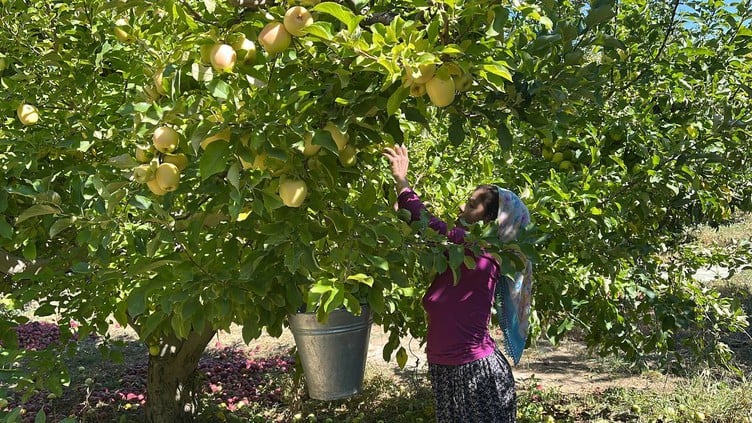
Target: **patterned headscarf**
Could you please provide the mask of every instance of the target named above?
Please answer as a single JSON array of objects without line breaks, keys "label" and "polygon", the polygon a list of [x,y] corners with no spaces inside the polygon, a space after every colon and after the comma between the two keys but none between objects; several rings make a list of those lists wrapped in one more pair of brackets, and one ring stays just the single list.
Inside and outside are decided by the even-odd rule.
[{"label": "patterned headscarf", "polygon": [[[529,318],[531,310],[531,297],[533,280],[532,273],[532,264],[521,252],[513,251],[525,264],[524,270],[515,272],[513,279],[502,274],[497,282],[494,298],[494,306],[499,324],[504,333],[506,351],[513,359],[515,365],[519,363],[525,346],[529,330]],[[516,238],[520,227],[524,227],[530,223],[530,215],[528,209],[517,195],[508,190],[496,186],[499,198],[499,203],[496,221],[500,240],[505,243],[513,242]]]}]

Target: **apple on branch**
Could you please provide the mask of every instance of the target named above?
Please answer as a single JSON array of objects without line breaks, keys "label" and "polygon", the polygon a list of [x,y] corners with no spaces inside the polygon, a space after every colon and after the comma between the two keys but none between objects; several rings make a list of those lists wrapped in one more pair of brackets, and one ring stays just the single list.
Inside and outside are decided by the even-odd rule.
[{"label": "apple on branch", "polygon": [[316,155],[320,151],[321,147],[320,145],[316,145],[312,144],[313,134],[310,132],[306,132],[303,137],[304,141],[304,145],[303,154],[308,157]]},{"label": "apple on branch", "polygon": [[446,71],[439,70],[426,84],[426,91],[432,103],[438,107],[443,107],[447,106],[453,102],[455,97],[455,85],[453,79],[448,75]]},{"label": "apple on branch", "polygon": [[345,167],[350,167],[354,166],[357,162],[357,155],[358,151],[355,147],[351,145],[347,145],[346,147],[339,152],[339,160],[341,164]]},{"label": "apple on branch", "polygon": [[28,126],[34,125],[38,122],[39,118],[39,114],[38,110],[35,106],[28,104],[23,103],[18,106],[16,111],[18,118],[23,125]]},{"label": "apple on branch", "polygon": [[297,179],[291,179],[285,178],[280,180],[279,189],[279,194],[285,206],[292,207],[300,207],[307,196],[307,187],[304,181]]},{"label": "apple on branch", "polygon": [[156,150],[162,153],[172,153],[177,149],[179,142],[179,134],[173,129],[167,126],[163,126],[156,129],[153,135],[153,144]]},{"label": "apple on branch", "polygon": [[339,151],[343,150],[348,143],[349,139],[347,133],[343,133],[332,121],[328,121],[323,129],[330,133],[337,146]]},{"label": "apple on branch", "polygon": [[241,62],[243,64],[251,64],[255,62],[256,58],[256,46],[254,42],[244,36],[243,38],[239,40],[232,44],[233,49],[240,54]]},{"label": "apple on branch", "polygon": [[158,166],[155,172],[155,179],[158,185],[163,191],[168,192],[174,191],[178,188],[180,177],[180,169],[174,164],[165,162]]},{"label": "apple on branch", "polygon": [[211,64],[211,58],[214,48],[219,44],[215,43],[204,44],[200,45],[200,58],[202,63],[207,64]]},{"label": "apple on branch", "polygon": [[210,143],[220,140],[229,142],[231,138],[231,128],[227,127],[216,134],[212,136],[206,138],[200,143],[200,147],[205,150]]},{"label": "apple on branch", "polygon": [[122,18],[116,21],[114,26],[113,32],[116,38],[119,41],[123,43],[129,43],[133,41],[133,38],[131,34],[132,29],[128,23],[128,21]]},{"label": "apple on branch", "polygon": [[164,163],[169,163],[173,164],[178,167],[179,171],[183,171],[187,167],[189,163],[188,158],[185,154],[181,153],[176,154],[165,154],[162,159]]},{"label": "apple on branch", "polygon": [[231,45],[224,44],[218,44],[212,48],[210,56],[211,65],[216,71],[223,72],[232,72],[237,59],[237,54]]},{"label": "apple on branch", "polygon": [[305,35],[305,29],[314,22],[312,15],[305,7],[299,6],[290,7],[285,14],[283,21],[284,27],[291,35],[299,37]]},{"label": "apple on branch", "polygon": [[283,23],[276,21],[272,21],[263,28],[258,37],[259,42],[268,54],[273,55],[281,52],[288,48],[291,42],[291,35],[285,28]]},{"label": "apple on branch", "polygon": [[137,145],[135,154],[136,160],[141,163],[146,163],[152,160],[155,150],[153,145],[143,146],[145,145]]}]

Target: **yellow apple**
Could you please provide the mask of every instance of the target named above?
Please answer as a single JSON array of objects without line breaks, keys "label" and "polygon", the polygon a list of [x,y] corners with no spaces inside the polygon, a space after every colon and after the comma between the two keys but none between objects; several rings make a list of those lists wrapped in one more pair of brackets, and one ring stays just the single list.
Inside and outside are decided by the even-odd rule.
[{"label": "yellow apple", "polygon": [[158,356],[160,352],[160,349],[158,345],[150,345],[149,348],[149,354],[152,356]]},{"label": "yellow apple", "polygon": [[156,179],[149,180],[146,184],[149,190],[156,195],[157,195],[161,196],[166,194],[167,192],[160,187]]},{"label": "yellow apple", "polygon": [[17,107],[17,115],[19,119],[22,124],[28,126],[33,125],[37,123],[39,119],[39,114],[38,110],[35,106],[23,103]]},{"label": "yellow apple", "polygon": [[288,48],[291,42],[291,35],[285,28],[283,23],[276,21],[272,21],[264,27],[258,37],[259,42],[268,54],[276,54],[281,52]]},{"label": "yellow apple", "polygon": [[173,129],[167,126],[163,126],[156,129],[153,135],[153,144],[156,150],[162,153],[171,153],[177,149],[179,142],[179,134]]},{"label": "yellow apple", "polygon": [[455,97],[455,88],[454,81],[449,77],[443,77],[437,74],[426,83],[426,91],[432,103],[438,107],[443,107],[447,106],[453,102]]},{"label": "yellow apple", "polygon": [[123,28],[121,27],[115,27],[113,30],[115,37],[121,42],[125,43],[129,43],[131,40],[130,34]]},{"label": "yellow apple", "polygon": [[251,168],[262,171],[266,169],[266,154],[262,153],[255,155],[253,162],[249,162],[243,159],[242,157],[238,156],[244,169],[249,169]]},{"label": "yellow apple", "polygon": [[212,53],[214,49],[217,44],[202,44],[200,47],[200,57],[202,62],[206,64],[211,64],[211,59]]},{"label": "yellow apple", "polygon": [[303,137],[304,141],[304,145],[303,154],[310,157],[316,155],[320,151],[321,147],[320,145],[313,145],[312,142],[313,134],[310,132],[306,132]]},{"label": "yellow apple", "polygon": [[330,133],[337,146],[339,151],[343,150],[348,143],[349,142],[349,138],[347,134],[340,131],[340,129],[331,121],[326,123],[323,129]]},{"label": "yellow apple", "polygon": [[553,163],[559,163],[563,161],[564,159],[564,154],[561,152],[555,152],[552,157],[551,160]]},{"label": "yellow apple", "polygon": [[416,98],[421,97],[426,94],[426,88],[425,84],[423,84],[413,83],[410,87],[410,96],[414,97]]},{"label": "yellow apple", "polygon": [[436,65],[432,63],[427,64],[423,64],[419,65],[417,71],[413,71],[412,75],[414,82],[420,84],[424,84],[433,78],[436,70]]},{"label": "yellow apple", "polygon": [[155,175],[154,170],[151,165],[147,164],[143,164],[136,166],[133,170],[133,180],[141,184],[146,183],[154,179]]},{"label": "yellow apple", "polygon": [[573,169],[573,164],[571,161],[567,160],[564,160],[559,163],[559,168],[562,170],[569,170]]},{"label": "yellow apple", "polygon": [[473,82],[473,76],[469,73],[463,73],[463,74],[454,78],[455,87],[458,92],[464,92],[469,90],[472,86]]},{"label": "yellow apple", "polygon": [[304,30],[314,22],[312,15],[305,7],[299,6],[293,6],[286,11],[283,22],[285,28],[292,36],[302,36],[306,34]]},{"label": "yellow apple", "polygon": [[412,74],[409,70],[407,68],[405,74],[401,77],[402,87],[406,88],[411,87],[414,82],[414,80],[412,76]]},{"label": "yellow apple", "polygon": [[137,161],[141,163],[146,163],[150,161],[154,153],[154,148],[152,145],[146,146],[141,145],[137,145],[136,150],[135,156]]},{"label": "yellow apple", "polygon": [[256,59],[256,47],[254,42],[244,37],[239,41],[232,45],[233,49],[241,55],[242,61],[241,63],[246,64],[252,64]]},{"label": "yellow apple", "polygon": [[358,152],[356,148],[351,145],[347,145],[346,147],[339,152],[339,160],[342,165],[346,167],[350,167],[354,166],[357,162],[357,154]]},{"label": "yellow apple", "polygon": [[163,75],[164,69],[162,68],[158,68],[160,69],[157,69],[153,76],[153,79],[156,91],[159,95],[164,95],[166,94],[166,90],[164,89],[163,82]]},{"label": "yellow apple", "polygon": [[300,207],[307,195],[307,187],[304,181],[293,179],[284,179],[280,181],[279,190],[279,194],[284,204],[289,207]]},{"label": "yellow apple", "polygon": [[261,153],[255,156],[252,166],[254,168],[262,171],[266,169],[266,161],[267,157],[266,154]]},{"label": "yellow apple", "polygon": [[246,170],[252,167],[253,165],[252,163],[248,162],[241,157],[239,156],[237,156],[240,161],[242,166],[244,170]]},{"label": "yellow apple", "polygon": [[126,19],[120,18],[115,23],[115,27],[113,28],[113,32],[116,38],[121,42],[125,43],[129,43],[133,41],[133,39],[129,31],[133,30]]},{"label": "yellow apple", "polygon": [[157,100],[158,100],[161,95],[156,88],[157,87],[148,86],[144,86],[143,88],[144,92],[149,100],[153,102]]},{"label": "yellow apple", "polygon": [[159,187],[166,192],[170,192],[176,190],[179,184],[180,176],[180,169],[174,164],[165,162],[158,166],[155,172],[155,178]]},{"label": "yellow apple", "polygon": [[177,154],[165,154],[163,157],[163,162],[173,164],[178,167],[179,170],[182,171],[187,167],[189,162],[187,156],[181,152]]},{"label": "yellow apple", "polygon": [[231,72],[236,62],[237,54],[231,45],[224,44],[218,44],[212,49],[210,59],[212,66],[216,71],[223,72]]},{"label": "yellow apple", "polygon": [[205,150],[208,146],[210,144],[215,141],[220,140],[229,142],[231,138],[231,128],[227,127],[218,133],[203,140],[200,144],[201,148]]}]

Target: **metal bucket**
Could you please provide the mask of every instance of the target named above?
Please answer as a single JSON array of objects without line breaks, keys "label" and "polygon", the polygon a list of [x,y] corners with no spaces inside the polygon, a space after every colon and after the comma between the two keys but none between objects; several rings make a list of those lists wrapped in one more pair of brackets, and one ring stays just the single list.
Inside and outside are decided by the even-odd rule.
[{"label": "metal bucket", "polygon": [[364,306],[360,316],[356,316],[345,310],[334,310],[329,316],[327,323],[323,324],[317,321],[316,313],[300,313],[288,315],[289,324],[296,344],[304,373],[309,396],[314,399],[325,400],[333,400],[345,398],[358,393],[362,388],[370,335],[370,331],[373,320],[370,308]]}]

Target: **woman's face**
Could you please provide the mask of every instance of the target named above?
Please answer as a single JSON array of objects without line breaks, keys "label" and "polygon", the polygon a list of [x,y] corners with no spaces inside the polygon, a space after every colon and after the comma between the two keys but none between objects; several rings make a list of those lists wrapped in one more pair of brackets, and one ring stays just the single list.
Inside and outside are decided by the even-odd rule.
[{"label": "woman's face", "polygon": [[486,188],[478,188],[473,192],[465,205],[460,207],[460,213],[458,217],[458,222],[463,220],[468,224],[472,224],[483,220],[487,213],[487,205],[490,201],[491,194]]}]

